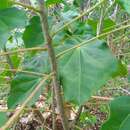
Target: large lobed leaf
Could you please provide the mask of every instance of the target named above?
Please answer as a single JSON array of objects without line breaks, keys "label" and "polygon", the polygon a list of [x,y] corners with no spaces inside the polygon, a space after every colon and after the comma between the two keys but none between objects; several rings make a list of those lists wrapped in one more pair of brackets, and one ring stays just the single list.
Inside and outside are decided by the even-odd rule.
[{"label": "large lobed leaf", "polygon": [[[63,86],[64,94],[66,101],[69,101],[80,105],[84,103],[101,87],[111,78],[117,76],[117,75],[126,74],[126,70],[124,70],[124,66],[120,63],[118,61],[112,54],[108,47],[107,48],[107,44],[100,40],[96,40],[86,45],[79,47],[70,51],[66,54],[62,56],[58,59],[58,65],[59,77],[61,81],[61,85]],[[24,74],[18,73],[14,79],[13,80],[11,86],[11,91],[10,96],[8,100],[8,104],[9,108],[16,106],[18,104],[23,102],[36,86],[38,83],[40,79],[40,77]],[[25,70],[38,72],[43,73],[49,73],[50,71],[50,67],[48,59],[48,56],[47,51],[36,56],[35,56],[28,60],[25,60],[23,68]],[[74,46],[74,45],[67,44],[56,48],[56,53],[58,53],[67,49]]]},{"label": "large lobed leaf", "polygon": [[110,103],[110,116],[108,120],[108,121],[105,122],[102,126],[101,130],[129,130],[130,128],[130,121],[129,123],[130,119],[130,97],[128,96],[122,96],[124,97],[120,97],[114,100]]},{"label": "large lobed leaf", "polygon": [[68,101],[70,101],[80,105],[84,103],[101,87],[111,78],[117,75],[120,75],[122,72],[119,71],[121,67],[117,59],[113,56],[111,52],[107,46],[103,41],[97,40],[85,45],[74,49],[63,56],[59,59],[60,67],[60,77],[62,86],[63,86],[65,98]]},{"label": "large lobed leaf", "polygon": [[9,8],[1,10],[0,11],[0,47],[3,48],[7,41],[10,35],[11,31],[15,29],[16,28],[23,28],[26,24],[27,19],[25,11],[15,8]]}]

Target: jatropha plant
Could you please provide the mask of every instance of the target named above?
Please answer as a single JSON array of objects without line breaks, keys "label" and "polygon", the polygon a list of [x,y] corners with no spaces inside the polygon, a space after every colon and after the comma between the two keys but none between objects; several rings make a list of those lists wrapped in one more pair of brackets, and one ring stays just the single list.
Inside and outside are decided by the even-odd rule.
[{"label": "jatropha plant", "polygon": [[[129,17],[130,11],[130,0],[101,0],[97,1],[93,0],[76,0],[72,1],[58,0],[36,0],[24,1],[24,3],[13,0],[0,0],[0,49],[1,47],[0,57],[7,60],[8,65],[2,66],[1,64],[0,75],[5,76],[10,78],[9,85],[10,83],[10,91],[7,100],[7,110],[16,109],[16,110],[11,117],[7,117],[6,111],[0,111],[0,130],[12,129],[13,124],[20,118],[26,108],[31,108],[39,98],[40,95],[46,92],[51,98],[51,103],[49,102],[51,106],[53,123],[52,129],[57,130],[56,125],[56,109],[58,109],[61,122],[64,130],[77,129],[76,125],[79,114],[77,113],[71,124],[66,113],[65,103],[69,103],[81,108],[86,104],[89,99],[93,98],[97,91],[101,89],[109,80],[118,77],[126,77],[128,73],[126,65],[122,60],[122,58],[116,56],[116,49],[113,47],[119,46],[114,42],[118,36],[118,41],[127,36],[130,27],[129,20],[119,20],[118,13],[124,12],[120,15]],[[103,123],[100,130],[130,130],[130,96],[121,96],[117,98],[112,98],[109,107],[109,115],[108,120]],[[1,83],[8,81],[0,79]],[[42,117],[41,111],[37,110],[41,115]],[[43,129],[44,127],[44,121],[43,123]]]}]

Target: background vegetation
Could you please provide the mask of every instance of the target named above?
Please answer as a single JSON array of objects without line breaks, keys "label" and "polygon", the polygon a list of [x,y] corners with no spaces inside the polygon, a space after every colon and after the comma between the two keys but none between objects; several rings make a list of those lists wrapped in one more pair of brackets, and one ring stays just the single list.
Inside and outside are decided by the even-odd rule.
[{"label": "background vegetation", "polygon": [[129,22],[130,8],[130,0],[66,0],[23,0],[17,1],[13,0],[0,0],[0,126],[0,130],[73,130],[130,130],[130,89],[129,85],[130,77],[129,73],[130,69],[130,45],[129,30],[130,26]]}]

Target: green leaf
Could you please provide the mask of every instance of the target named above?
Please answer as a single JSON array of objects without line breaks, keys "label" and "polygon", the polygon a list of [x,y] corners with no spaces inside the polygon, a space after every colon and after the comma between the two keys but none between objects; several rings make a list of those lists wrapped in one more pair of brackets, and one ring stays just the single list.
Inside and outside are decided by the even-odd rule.
[{"label": "green leaf", "polygon": [[122,76],[126,75],[124,76],[128,75],[128,72],[127,65],[123,63],[120,61],[118,63],[118,71],[119,69],[118,73],[117,73],[114,75],[112,76],[115,77],[119,75]]},{"label": "green leaf", "polygon": [[47,6],[55,4],[58,4],[63,2],[63,0],[47,0],[46,2]]},{"label": "green leaf", "polygon": [[11,0],[0,0],[0,9],[3,9],[11,7],[12,3]]},{"label": "green leaf", "polygon": [[[11,86],[11,90],[8,99],[8,108],[12,108],[16,107],[16,105],[23,103],[35,88],[43,77],[43,76],[34,75],[20,72],[16,74],[16,75],[12,81]],[[39,55],[35,56],[30,59],[31,58],[25,58],[25,59],[22,66],[23,70],[33,72],[45,73],[47,69],[48,65],[47,63],[48,55],[47,53],[41,53],[41,55]],[[29,105],[32,105],[39,97],[39,96],[43,90],[43,87],[41,87],[41,88],[34,97],[31,101]]]},{"label": "green leaf", "polygon": [[75,6],[80,7],[81,5],[82,0],[74,0],[73,3]]},{"label": "green leaf", "polygon": [[94,34],[96,34],[98,21],[97,20],[89,19],[85,22],[92,27]]},{"label": "green leaf", "polygon": [[129,114],[126,119],[125,119],[121,125],[119,130],[129,130],[130,128],[130,114]]},{"label": "green leaf", "polygon": [[[101,129],[102,130],[126,130],[130,129],[130,128],[127,123],[129,123],[126,121],[130,120],[128,115],[130,114],[130,97],[128,96],[125,96],[117,98],[110,103],[110,116],[107,122],[106,120],[106,123],[104,123]],[[124,128],[128,128],[129,129],[124,129]]]},{"label": "green leaf", "polygon": [[[108,32],[112,30],[113,30],[113,26],[115,25],[115,22],[110,19],[105,19],[103,22],[103,27],[102,31],[103,33]],[[96,34],[97,30],[97,27],[99,20],[97,20],[89,19],[85,22],[92,27],[94,33]]]},{"label": "green leaf", "polygon": [[107,18],[109,19],[105,19],[103,22],[103,32],[106,33],[104,32],[108,32],[112,30],[113,30],[113,26],[117,24],[113,21],[114,20]]},{"label": "green leaf", "polygon": [[0,112],[0,127],[4,125],[8,119],[6,113],[4,112]]},{"label": "green leaf", "polygon": [[6,9],[0,10],[0,47],[3,48],[10,36],[11,31],[15,29],[16,28],[22,28],[26,25],[27,19],[25,11],[15,8],[8,8]]},{"label": "green leaf", "polygon": [[106,44],[102,41],[97,40],[88,44],[77,48],[72,50],[63,56],[59,59],[60,67],[59,67],[61,82],[62,85],[64,90],[65,99],[68,101],[70,101],[80,105],[84,103],[101,87],[112,77],[118,74],[119,76],[119,64],[118,60],[114,57],[109,49]]},{"label": "green leaf", "polygon": [[21,58],[19,58],[21,57],[17,54],[10,56],[12,63],[15,69],[17,69],[20,63]]},{"label": "green leaf", "polygon": [[31,18],[30,23],[26,28],[24,32],[23,37],[24,43],[26,48],[35,47],[43,44],[44,42],[44,40],[41,26],[40,21],[40,17],[39,16],[35,16]]},{"label": "green leaf", "polygon": [[38,84],[40,80],[41,79],[37,76],[29,75],[30,74],[18,73],[17,74],[13,80],[11,84],[11,88],[10,95],[8,99],[8,108],[12,108],[17,107],[15,106],[21,103],[27,99],[27,98]]},{"label": "green leaf", "polygon": [[62,21],[63,23],[67,22],[71,20],[75,17],[79,15],[79,12],[75,9],[71,10],[69,10],[65,12],[61,12],[61,14],[60,14],[62,17]]},{"label": "green leaf", "polygon": [[130,15],[130,0],[116,0],[116,2],[120,4],[121,8],[122,6]]}]

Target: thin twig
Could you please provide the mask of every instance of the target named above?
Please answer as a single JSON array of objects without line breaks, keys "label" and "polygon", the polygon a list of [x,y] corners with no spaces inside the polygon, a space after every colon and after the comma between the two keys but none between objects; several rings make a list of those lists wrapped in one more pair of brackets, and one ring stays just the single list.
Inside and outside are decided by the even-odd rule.
[{"label": "thin twig", "polygon": [[53,110],[52,117],[52,128],[53,130],[57,130],[56,121],[56,115],[55,111],[56,105],[55,93],[54,86],[52,86],[52,112]]},{"label": "thin twig", "polygon": [[78,127],[80,126],[75,125],[74,127],[80,130],[83,130],[83,128]]},{"label": "thin twig", "polygon": [[77,20],[81,18],[85,15],[88,14],[93,10],[100,6],[105,0],[101,0],[101,1],[92,7],[85,11],[81,14],[75,18],[68,22],[60,28],[55,32],[53,32],[55,33],[51,35],[53,36],[63,29]]},{"label": "thin twig", "polygon": [[57,54],[56,58],[59,58],[63,55],[72,50],[87,44],[88,43],[93,41],[97,39],[108,35],[115,32],[125,29],[129,27],[130,27],[130,24],[123,26],[114,30],[104,33],[101,34],[86,41],[86,40],[81,43],[70,48],[65,50],[65,51],[60,52],[62,53]]},{"label": "thin twig", "polygon": [[113,38],[113,43],[118,42],[123,39],[123,40],[127,40],[129,39],[125,39],[126,35],[130,34],[130,32],[128,32],[120,36],[115,38],[114,40]]},{"label": "thin twig", "polygon": [[30,10],[31,10],[36,13],[36,12],[40,13],[40,11],[32,6],[19,2],[13,0],[12,3],[16,5],[23,6],[21,7],[26,8]]},{"label": "thin twig", "polygon": [[19,72],[31,75],[42,76],[40,77],[46,76],[46,74],[38,73],[39,72],[28,71],[17,69],[8,69],[0,68],[0,71],[6,71],[15,72]]},{"label": "thin twig", "polygon": [[78,124],[76,123],[78,122],[83,109],[83,105],[82,104],[79,108],[77,114],[76,112],[76,116],[73,122],[73,126],[71,127],[73,127]]},{"label": "thin twig", "polygon": [[108,97],[104,97],[96,96],[92,96],[93,99],[99,100],[110,101],[114,99],[115,98]]},{"label": "thin twig", "polygon": [[[17,111],[22,107],[20,107],[16,109],[4,109],[6,108],[0,109],[0,112],[13,112]],[[27,111],[40,110],[37,108],[25,108],[22,110]],[[45,113],[43,112],[48,112],[53,113],[53,111],[51,110],[44,110],[41,112]],[[56,111],[55,114],[57,114]]]},{"label": "thin twig", "polygon": [[10,55],[21,52],[35,51],[47,51],[47,48],[45,47],[35,47],[33,48],[28,48],[20,49],[13,51],[11,51],[0,53],[0,56]]},{"label": "thin twig", "polygon": [[110,30],[119,26],[123,26],[121,25],[128,23],[130,20],[130,19],[128,19],[124,21],[115,25],[105,28],[103,31],[106,32]]},{"label": "thin twig", "polygon": [[[110,101],[114,99],[115,98],[109,97],[96,96],[92,96],[91,98],[96,100],[105,101]],[[16,109],[0,109],[0,112],[13,112],[19,110],[20,108]],[[22,110],[27,111],[38,110],[40,109],[34,108],[25,108]],[[43,110],[43,112],[48,112],[57,114],[57,113],[51,110]],[[88,103],[87,102],[87,104],[88,104]]]},{"label": "thin twig", "polygon": [[[8,64],[9,64],[10,69],[15,69],[11,58],[9,54],[7,55],[6,55],[6,59]],[[3,49],[5,53],[7,52],[6,46],[4,46],[4,49]],[[13,70],[12,74],[15,75],[15,72]]]},{"label": "thin twig", "polygon": [[[22,52],[25,53],[23,52],[36,51],[47,51],[47,47],[34,47],[32,48],[26,48],[20,49],[13,51],[9,51],[0,53],[0,56],[13,55],[13,54]],[[119,26],[128,22],[129,20],[130,22],[130,19],[129,19],[125,21],[123,21],[123,22],[118,24],[105,29],[104,31],[106,31],[115,27]],[[114,30],[112,31],[107,32],[108,34],[113,33]],[[103,34],[105,34],[104,32]],[[115,31],[116,33],[116,30]],[[117,29],[117,31],[118,31],[118,30]],[[101,35],[102,35],[102,34],[101,33]],[[100,35],[99,36],[100,38]],[[84,41],[83,40],[83,42],[84,42]],[[87,42],[87,41],[86,40],[86,42]]]},{"label": "thin twig", "polygon": [[104,13],[104,16],[106,16],[106,15],[111,8],[112,8],[116,1],[114,0],[110,6],[108,6],[108,9],[107,7]]},{"label": "thin twig", "polygon": [[101,5],[101,9],[99,10],[101,10],[100,15],[101,13],[99,20],[99,22],[97,26],[97,35],[100,35],[102,31],[103,27],[104,14],[104,5]]},{"label": "thin twig", "polygon": [[39,109],[33,109],[33,113],[35,117],[36,116],[42,125],[43,123],[44,125],[45,120],[42,114]]}]

